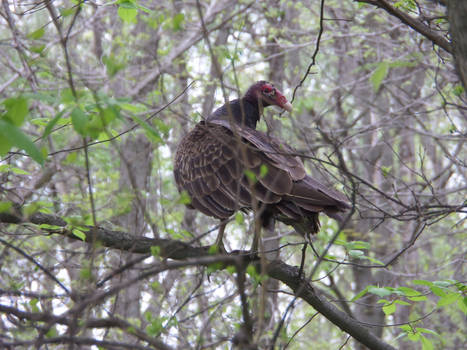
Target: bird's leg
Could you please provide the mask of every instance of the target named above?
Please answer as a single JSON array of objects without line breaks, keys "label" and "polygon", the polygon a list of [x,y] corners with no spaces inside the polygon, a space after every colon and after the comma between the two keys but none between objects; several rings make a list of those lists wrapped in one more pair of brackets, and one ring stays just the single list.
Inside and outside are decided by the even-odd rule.
[{"label": "bird's leg", "polygon": [[309,243],[305,241],[304,245],[302,249],[301,263],[300,264],[299,273],[298,277],[300,281],[301,280],[303,273],[305,261],[306,251],[308,244]]},{"label": "bird's leg", "polygon": [[262,250],[261,254],[265,256],[268,261],[273,261],[279,259],[279,240],[275,231],[275,219],[271,216],[266,219],[264,227],[262,244],[261,249]]},{"label": "bird's leg", "polygon": [[250,253],[251,257],[255,257],[258,253],[259,249],[259,242],[261,229],[261,225],[260,220],[255,220],[254,227],[254,233],[252,245],[250,251]]},{"label": "bird's leg", "polygon": [[223,243],[223,239],[225,228],[227,223],[222,221],[219,227],[218,234],[215,243],[214,247],[217,249],[217,253],[224,254],[228,253],[227,252],[225,248]]}]

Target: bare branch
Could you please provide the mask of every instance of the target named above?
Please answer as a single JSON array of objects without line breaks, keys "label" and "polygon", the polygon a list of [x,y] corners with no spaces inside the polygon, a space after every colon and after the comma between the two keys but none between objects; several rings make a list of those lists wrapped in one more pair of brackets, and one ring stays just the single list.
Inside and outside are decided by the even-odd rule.
[{"label": "bare branch", "polygon": [[[209,253],[209,247],[194,247],[179,241],[164,239],[154,239],[143,237],[136,237],[127,232],[106,230],[100,227],[89,227],[90,230],[86,236],[86,242],[90,244],[92,234],[104,247],[126,250],[130,252],[147,254],[151,252],[151,247],[156,246],[160,247],[160,253],[162,257],[184,261],[176,262],[164,262],[146,271],[133,279],[122,282],[105,291],[94,293],[60,317],[60,319],[84,309],[88,305],[93,305],[101,302],[127,286],[160,272],[170,269],[176,269],[191,266],[207,266],[217,262],[223,263],[224,267],[231,265],[254,263],[257,270],[262,271],[261,263],[248,252],[240,251],[235,251],[227,255],[214,256]],[[299,267],[291,266],[279,260],[267,262],[265,269],[268,276],[281,281],[291,288],[297,296],[308,303],[331,322],[369,348],[373,350],[393,350],[394,348],[371,333],[367,328],[323,298],[319,296],[316,290],[312,288],[311,284],[304,279],[299,277]],[[65,228],[61,230],[51,230],[51,233],[62,234],[74,239],[79,240],[70,230]],[[56,222],[58,217],[42,214],[43,223]],[[35,222],[40,222],[36,217]]]},{"label": "bare branch", "polygon": [[357,0],[357,2],[361,2],[370,4],[383,9],[388,13],[393,16],[401,20],[405,24],[409,26],[417,32],[425,37],[431,41],[436,45],[442,48],[447,52],[452,54],[452,47],[450,43],[444,38],[440,36],[426,25],[425,24],[402,11],[396,8],[390,4],[385,0]]}]

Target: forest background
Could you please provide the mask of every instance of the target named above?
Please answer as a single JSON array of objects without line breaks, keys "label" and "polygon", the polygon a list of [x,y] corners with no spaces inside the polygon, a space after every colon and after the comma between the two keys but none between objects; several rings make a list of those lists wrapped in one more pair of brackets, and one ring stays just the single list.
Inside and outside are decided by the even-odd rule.
[{"label": "forest background", "polygon": [[[247,0],[145,1],[141,0],[93,1],[2,1],[0,10],[0,348],[4,349],[367,349],[464,349],[467,305],[465,264],[466,242],[466,95],[462,81],[467,82],[467,4],[462,1],[401,0],[327,1]],[[268,260],[255,261],[248,253],[253,234],[253,215],[238,213],[228,225],[224,242],[230,254],[220,255],[211,249],[219,222],[184,207],[188,199],[177,192],[172,174],[173,156],[179,139],[226,100],[239,97],[254,80],[271,80],[295,106],[291,116],[268,109],[259,127],[292,145],[315,178],[345,193],[352,205],[344,227],[323,216],[322,227],[306,257],[303,280],[297,276],[304,240],[287,226],[278,226],[274,235],[263,236],[263,248],[268,251]]]}]

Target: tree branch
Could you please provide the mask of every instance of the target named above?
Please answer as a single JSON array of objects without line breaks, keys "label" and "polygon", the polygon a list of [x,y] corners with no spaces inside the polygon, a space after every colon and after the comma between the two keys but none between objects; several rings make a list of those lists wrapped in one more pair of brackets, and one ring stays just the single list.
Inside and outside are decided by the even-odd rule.
[{"label": "tree branch", "polygon": [[357,0],[357,2],[367,3],[383,9],[388,13],[393,16],[397,18],[420,34],[427,38],[435,44],[444,49],[448,53],[452,54],[452,47],[448,40],[439,35],[428,26],[397,8],[394,7],[385,0]]},{"label": "tree branch", "polygon": [[[151,344],[155,349],[162,350],[173,350],[173,348],[165,344],[159,340],[148,336],[134,325],[122,319],[115,317],[110,318],[89,318],[85,320],[84,327],[88,329],[95,328],[119,328],[132,335]],[[0,313],[5,313],[11,315],[13,315],[22,320],[45,322],[51,322],[69,326],[73,324],[75,320],[69,317],[65,318],[51,314],[47,312],[33,312],[23,311],[11,306],[0,304]],[[126,331],[131,328],[131,333]],[[69,343],[73,343],[72,337]]]},{"label": "tree branch", "polygon": [[[373,350],[394,350],[394,348],[369,332],[368,328],[336,307],[330,302],[319,296],[316,290],[303,278],[299,278],[299,268],[285,263],[279,260],[269,261],[266,267],[266,272],[270,278],[279,280],[291,288],[297,296],[305,301],[331,322],[369,348]],[[151,247],[159,246],[161,257],[177,260],[191,260],[184,264],[175,263],[173,268],[196,265],[208,265],[213,263],[215,258],[209,252],[209,247],[195,247],[180,241],[165,239],[141,237],[136,237],[127,232],[107,230],[106,228],[89,226],[86,235],[85,242],[91,243],[93,237],[105,247],[123,250],[140,254],[146,254],[151,253]],[[65,221],[57,216],[40,213],[37,213],[25,220],[16,216],[12,221],[12,216],[0,216],[0,222],[31,222],[35,224],[44,224],[60,226],[60,229],[52,229],[46,230],[52,234],[61,234],[73,239],[80,240],[72,232],[71,228],[67,227]],[[235,251],[225,256],[221,257],[217,260],[223,262],[225,266],[230,265],[254,263],[259,272],[261,268],[260,263],[257,259],[251,257],[250,252]],[[96,299],[92,302],[98,302],[102,299],[111,295],[111,291],[95,295]],[[193,258],[199,258],[197,263]],[[149,271],[148,276],[154,272]]]}]

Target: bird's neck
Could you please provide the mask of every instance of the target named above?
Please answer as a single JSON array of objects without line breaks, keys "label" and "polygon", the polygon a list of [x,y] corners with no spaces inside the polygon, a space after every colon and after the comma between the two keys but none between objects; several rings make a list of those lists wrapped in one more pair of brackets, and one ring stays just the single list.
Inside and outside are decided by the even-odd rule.
[{"label": "bird's neck", "polygon": [[240,113],[236,118],[237,123],[244,125],[253,129],[256,129],[256,126],[260,119],[263,112],[263,106],[257,102],[259,100],[251,100],[245,97],[240,99],[238,103],[241,109]]},{"label": "bird's neck", "polygon": [[257,100],[255,101],[248,99],[244,97],[244,98],[233,100],[221,107],[212,114],[208,119],[208,121],[217,119],[220,120],[226,120],[230,122],[234,122],[240,125],[255,129],[258,121],[259,121],[262,113],[263,106],[260,105]]}]

